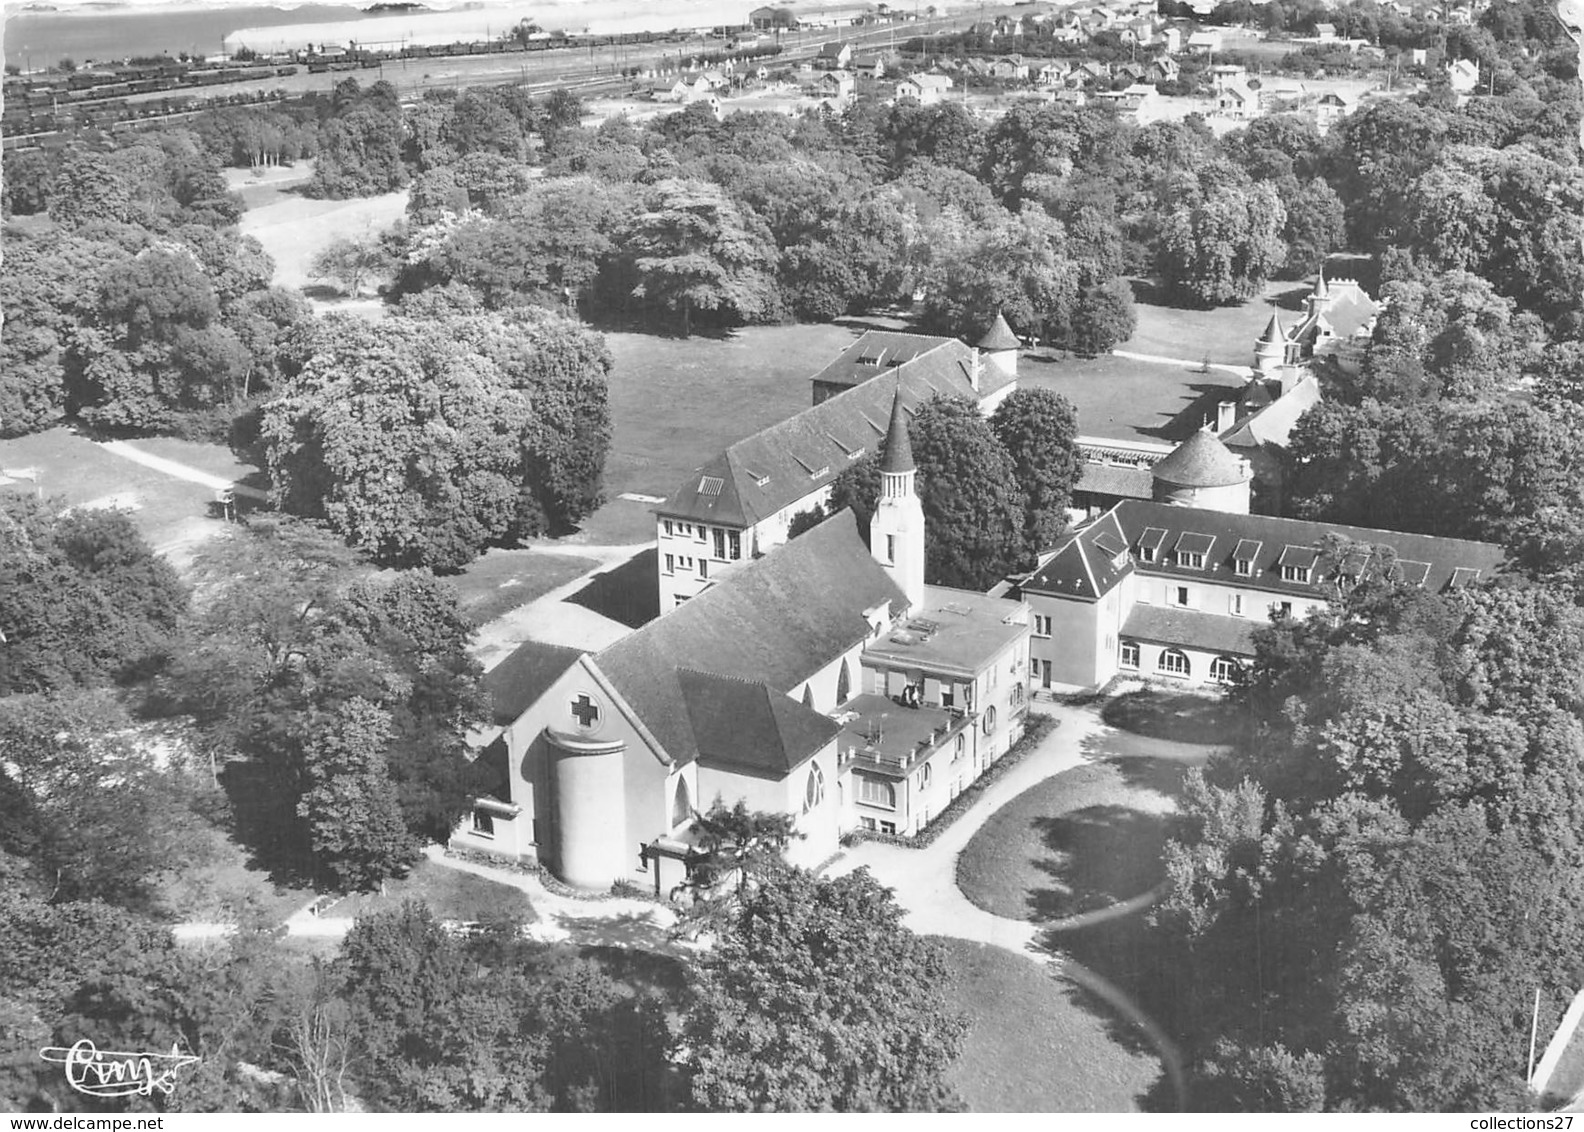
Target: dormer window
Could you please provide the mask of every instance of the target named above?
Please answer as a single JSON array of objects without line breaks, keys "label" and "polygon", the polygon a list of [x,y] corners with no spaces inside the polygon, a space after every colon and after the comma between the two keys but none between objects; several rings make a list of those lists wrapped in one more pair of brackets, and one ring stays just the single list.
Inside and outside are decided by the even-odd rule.
[{"label": "dormer window", "polygon": [[1234,572],[1237,576],[1248,577],[1253,576],[1256,562],[1263,543],[1258,540],[1244,539],[1239,541],[1233,552],[1233,562]]},{"label": "dormer window", "polygon": [[1140,561],[1155,563],[1161,547],[1166,537],[1167,532],[1160,528],[1146,528],[1140,537],[1138,547]]},{"label": "dormer window", "polygon": [[1204,568],[1205,559],[1214,543],[1214,536],[1192,533],[1184,533],[1179,538],[1175,547],[1175,559],[1177,567],[1200,570]]},{"label": "dormer window", "polygon": [[1287,545],[1278,560],[1282,581],[1303,584],[1308,584],[1311,580],[1312,572],[1320,552],[1313,547]]}]

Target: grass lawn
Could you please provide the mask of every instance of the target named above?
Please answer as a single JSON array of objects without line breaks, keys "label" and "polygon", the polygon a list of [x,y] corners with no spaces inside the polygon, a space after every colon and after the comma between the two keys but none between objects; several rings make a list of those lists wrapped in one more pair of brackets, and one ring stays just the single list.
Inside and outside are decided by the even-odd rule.
[{"label": "grass lawn", "polygon": [[382,232],[406,213],[407,193],[403,191],[349,200],[317,200],[281,192],[272,201],[263,193],[253,194],[260,204],[245,211],[239,225],[242,234],[254,236],[276,263],[274,282],[283,286],[302,288],[313,284],[308,269],[314,257],[336,237]]},{"label": "grass lawn", "polygon": [[1167,835],[1167,819],[1176,807],[1172,796],[1182,781],[1183,764],[1151,758],[1123,757],[1076,767],[1032,787],[995,813],[975,835],[957,859],[957,885],[974,904],[996,915],[1038,921],[1051,921],[1097,909],[1146,893],[1161,880],[1160,852]]},{"label": "grass lawn", "polygon": [[1138,326],[1133,336],[1119,348],[1132,352],[1201,361],[1207,356],[1212,363],[1245,366],[1252,365],[1254,345],[1270,319],[1270,301],[1274,299],[1283,311],[1284,323],[1298,312],[1309,286],[1301,282],[1271,282],[1262,294],[1238,305],[1204,309],[1183,309],[1153,302],[1147,284],[1134,281]]},{"label": "grass lawn", "polygon": [[[66,428],[62,427],[0,443],[0,468],[37,467],[41,473],[37,486],[47,496],[62,497],[70,505],[130,506],[136,525],[158,550],[178,542],[191,542],[194,535],[221,530],[223,521],[209,518],[212,489],[172,477],[112,454]],[[252,470],[235,462],[226,449],[171,440],[139,441],[135,443],[157,454],[179,459],[225,475],[228,469]],[[33,483],[22,482],[0,487],[0,491],[33,491]]]},{"label": "grass lawn", "polygon": [[456,589],[463,611],[477,624],[485,624],[595,568],[598,564],[595,560],[533,549],[492,549],[469,565],[462,573],[448,579]]},{"label": "grass lawn", "polygon": [[1160,1063],[1151,1054],[1123,1047],[1109,1036],[1111,1022],[1080,1003],[1088,1000],[1075,984],[1045,965],[987,944],[936,937],[947,950],[954,977],[948,1002],[972,1020],[962,1054],[948,1076],[974,1112],[1138,1112],[1138,1100],[1160,1076]]},{"label": "grass lawn", "polygon": [[1199,428],[1215,403],[1227,397],[1245,383],[1238,376],[1218,369],[1203,374],[1197,366],[1183,367],[1105,356],[1099,358],[1058,360],[1052,356],[1036,354],[1021,357],[1019,369],[1020,388],[1047,388],[1064,396],[1075,406],[1080,435],[1153,443],[1176,443]]},{"label": "grass lawn", "polygon": [[697,336],[687,340],[623,332],[605,334],[616,362],[609,383],[614,438],[604,474],[609,502],[584,524],[579,539],[596,544],[626,545],[654,538],[653,504],[618,498],[623,492],[667,498],[688,473],[732,443],[795,414],[813,402],[808,379],[850,343],[858,332],[836,324],[742,328],[723,338]]},{"label": "grass lawn", "polygon": [[406,900],[426,902],[438,920],[476,921],[512,917],[531,923],[536,917],[527,895],[521,890],[470,873],[440,865],[424,859],[404,878],[386,882],[383,893],[358,893],[341,900],[326,911],[326,917],[353,919],[374,913],[396,909]]}]

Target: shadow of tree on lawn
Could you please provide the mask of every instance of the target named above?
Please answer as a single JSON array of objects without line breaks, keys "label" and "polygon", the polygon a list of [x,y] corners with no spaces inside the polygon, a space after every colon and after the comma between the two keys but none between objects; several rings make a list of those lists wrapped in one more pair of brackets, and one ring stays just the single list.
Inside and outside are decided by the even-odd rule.
[{"label": "shadow of tree on lawn", "polygon": [[1150,890],[1161,878],[1160,856],[1165,839],[1165,817],[1116,804],[1101,804],[1053,817],[1036,818],[1034,825],[1052,856],[1034,863],[1052,882],[1051,887],[1033,889],[1028,896],[1033,919],[1042,920],[1060,919],[1116,904]]}]

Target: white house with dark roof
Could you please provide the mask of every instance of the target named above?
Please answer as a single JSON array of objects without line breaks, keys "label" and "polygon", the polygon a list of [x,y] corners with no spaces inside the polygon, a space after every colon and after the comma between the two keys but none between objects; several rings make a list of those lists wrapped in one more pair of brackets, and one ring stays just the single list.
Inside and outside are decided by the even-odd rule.
[{"label": "white house with dark roof", "polygon": [[[656,508],[659,608],[666,611],[699,594],[742,563],[786,541],[793,517],[828,501],[831,484],[840,473],[879,447],[896,390],[908,415],[937,394],[973,400],[987,416],[1016,387],[1017,339],[999,316],[980,346],[970,347],[956,339],[880,331],[868,331],[812,379],[813,406],[734,444],[692,473]],[[873,380],[884,375],[900,383]]]},{"label": "white house with dark roof", "polygon": [[892,389],[882,493],[866,548],[851,512],[841,512],[602,651],[591,654],[527,644],[490,678],[500,727],[471,768],[478,797],[474,814],[453,833],[452,848],[542,864],[571,885],[597,891],[624,880],[668,896],[684,879],[695,848],[697,814],[719,801],[793,816],[797,833],[788,859],[811,867],[835,854],[840,834],[855,827],[906,836],[917,832],[1020,737],[1027,709],[1029,623],[1022,601],[923,584],[923,516],[915,491],[905,398]]},{"label": "white house with dark roof", "polygon": [[1011,590],[1028,602],[1034,627],[1030,663],[1033,688],[1096,687],[1117,675],[1133,673],[1193,685],[1225,683],[1253,657],[1252,632],[1274,616],[1302,616],[1369,573],[1438,591],[1493,577],[1503,561],[1503,549],[1491,544],[1129,499],[1065,540]]}]

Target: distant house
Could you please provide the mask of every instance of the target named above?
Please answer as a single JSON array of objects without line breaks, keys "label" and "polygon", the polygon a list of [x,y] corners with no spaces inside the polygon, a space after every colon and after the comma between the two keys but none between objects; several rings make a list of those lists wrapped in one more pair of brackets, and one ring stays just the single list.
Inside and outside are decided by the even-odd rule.
[{"label": "distant house", "polygon": [[885,59],[878,55],[853,56],[851,70],[857,77],[872,79],[884,78],[886,63]]},{"label": "distant house", "polygon": [[1465,59],[1460,59],[1455,61],[1446,68],[1452,91],[1458,94],[1472,93],[1480,84],[1480,69],[1478,64]]},{"label": "distant house", "polygon": [[1177,61],[1166,54],[1149,62],[1145,80],[1154,83],[1178,80],[1180,71]]},{"label": "distant house", "polygon": [[1111,69],[1109,64],[1095,60],[1088,60],[1073,69],[1069,76],[1069,80],[1076,80],[1082,83],[1093,81],[1106,81],[1111,77]]},{"label": "distant house", "polygon": [[1262,85],[1258,92],[1261,109],[1267,111],[1278,110],[1292,106],[1303,99],[1307,93],[1305,85],[1301,82],[1293,79],[1271,78]]},{"label": "distant house", "polygon": [[952,80],[949,76],[936,74],[918,74],[900,81],[895,87],[895,96],[898,100],[912,98],[922,105],[930,105],[938,103],[952,87]]},{"label": "distant house", "polygon": [[1350,94],[1343,91],[1330,91],[1321,95],[1315,105],[1316,123],[1323,132],[1337,121],[1352,113],[1357,107],[1357,100]]},{"label": "distant house", "polygon": [[1188,37],[1186,48],[1190,53],[1199,54],[1209,54],[1221,49],[1222,43],[1222,37],[1220,31],[1208,30],[1200,30],[1193,33]]},{"label": "distant house", "polygon": [[822,75],[819,81],[818,88],[820,96],[831,101],[844,104],[854,98],[855,80],[851,73],[844,71],[832,71]]},{"label": "distant house", "polygon": [[1067,75],[1071,65],[1061,61],[1053,61],[1042,64],[1033,74],[1034,79],[1037,84],[1043,86],[1052,86],[1059,85]]},{"label": "distant house", "polygon": [[1243,81],[1237,80],[1224,84],[1218,91],[1216,97],[1217,113],[1225,117],[1242,120],[1258,116],[1259,110],[1259,97]]},{"label": "distant house", "polygon": [[1086,105],[1088,98],[1086,92],[1081,89],[1061,89],[1054,92],[1054,100],[1059,103],[1080,106]]},{"label": "distant house", "polygon": [[1212,87],[1218,93],[1226,86],[1234,82],[1247,83],[1247,73],[1246,68],[1238,64],[1223,64],[1214,66],[1211,70]]},{"label": "distant house", "polygon": [[1029,76],[1029,66],[1019,57],[1013,56],[998,59],[989,65],[991,74],[998,79],[1007,80],[1027,80]]},{"label": "distant house", "polygon": [[1158,33],[1163,47],[1168,54],[1178,54],[1182,49],[1183,39],[1181,29],[1169,26]]},{"label": "distant house", "polygon": [[1114,73],[1117,77],[1126,78],[1132,83],[1142,82],[1148,74],[1148,64],[1128,62],[1116,65]]},{"label": "distant house", "polygon": [[843,42],[828,42],[822,44],[817,58],[818,64],[821,68],[831,70],[839,70],[847,68],[852,59],[852,49],[850,44]]},{"label": "distant house", "polygon": [[1317,39],[1323,42],[1334,41],[1337,37],[1337,31],[1335,26],[1330,23],[1317,23],[1316,28],[1316,35]]}]

